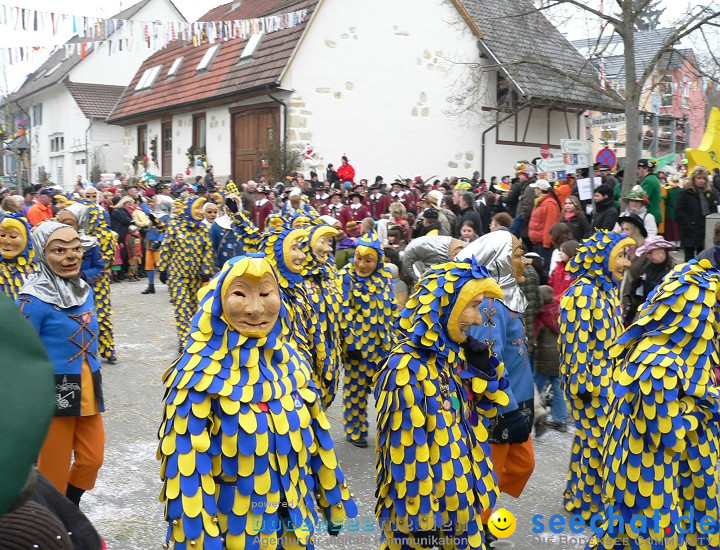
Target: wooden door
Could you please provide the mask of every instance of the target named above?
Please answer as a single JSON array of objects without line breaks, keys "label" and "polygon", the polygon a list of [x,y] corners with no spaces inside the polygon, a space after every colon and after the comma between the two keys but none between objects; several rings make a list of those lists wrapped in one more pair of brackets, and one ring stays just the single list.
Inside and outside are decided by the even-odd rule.
[{"label": "wooden door", "polygon": [[263,172],[261,165],[262,155],[267,152],[268,147],[275,139],[279,139],[279,121],[277,108],[262,108],[234,112],[232,120],[232,146],[233,180],[239,184],[255,178]]},{"label": "wooden door", "polygon": [[162,123],[161,128],[162,154],[161,163],[162,177],[172,177],[172,125],[171,121],[166,123]]}]

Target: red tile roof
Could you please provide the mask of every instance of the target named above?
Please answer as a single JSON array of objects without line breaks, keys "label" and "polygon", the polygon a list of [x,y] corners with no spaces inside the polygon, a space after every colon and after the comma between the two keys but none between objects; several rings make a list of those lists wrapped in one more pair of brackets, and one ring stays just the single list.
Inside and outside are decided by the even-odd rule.
[{"label": "red tile roof", "polygon": [[125,90],[124,86],[98,84],[76,83],[66,80],[63,82],[83,113],[88,118],[99,118],[106,119],[110,114]]},{"label": "red tile roof", "polygon": [[[215,43],[220,45],[208,71],[197,72],[196,67],[212,44],[206,44],[197,47],[190,45],[181,47],[169,46],[146,59],[127,88],[108,121],[115,123],[128,123],[132,121],[225,98],[233,98],[255,89],[276,85],[298,42],[312,13],[320,0],[245,0],[236,10],[230,11],[232,3],[210,10],[200,20],[244,19],[294,11],[307,8],[309,12],[304,22],[293,28],[267,34],[262,39],[251,60],[239,62],[239,58],[248,40],[235,39]],[[150,89],[135,90],[136,85],[146,70],[162,64],[162,68]],[[167,77],[173,61],[179,57],[184,58],[175,76]]]}]

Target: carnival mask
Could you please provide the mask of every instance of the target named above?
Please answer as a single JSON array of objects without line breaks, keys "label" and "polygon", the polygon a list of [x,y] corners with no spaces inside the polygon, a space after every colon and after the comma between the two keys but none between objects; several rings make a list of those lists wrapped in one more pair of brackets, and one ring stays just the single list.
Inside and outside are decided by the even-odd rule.
[{"label": "carnival mask", "polygon": [[70,226],[77,231],[78,229],[78,221],[75,215],[67,209],[62,209],[64,210],[60,210],[56,216],[56,220],[60,223],[62,223]]},{"label": "carnival mask", "polygon": [[271,332],[277,321],[281,305],[278,283],[272,273],[268,271],[259,277],[251,275],[240,276],[230,281],[223,294],[223,311],[228,324],[242,335],[251,338],[263,338]]},{"label": "carnival mask", "polygon": [[479,326],[483,323],[479,308],[480,303],[484,300],[485,296],[484,292],[478,292],[480,286],[484,284],[484,280],[479,279],[471,281],[464,285],[449,317],[447,326],[448,334],[451,340],[457,343],[463,343],[467,338],[466,332],[472,326]]},{"label": "carnival mask", "polygon": [[47,264],[51,271],[61,278],[70,279],[77,277],[80,272],[82,264],[83,252],[82,242],[76,230],[70,227],[64,227],[54,231],[50,236],[45,247],[45,256]]},{"label": "carnival mask", "polygon": [[367,277],[374,273],[378,265],[378,254],[376,250],[372,248],[361,245],[356,248],[353,261],[356,273],[361,277]]},{"label": "carnival mask", "polygon": [[319,262],[323,264],[327,262],[329,255],[334,251],[330,243],[330,238],[337,235],[338,231],[328,226],[326,227],[321,227],[315,231],[311,240],[311,246],[313,253]]},{"label": "carnival mask", "polygon": [[294,230],[286,237],[283,243],[283,252],[287,268],[293,273],[298,274],[302,273],[303,267],[306,259],[306,255],[300,248],[300,238],[304,235],[306,235],[306,230],[302,229],[303,230]]},{"label": "carnival mask", "polygon": [[618,281],[622,281],[625,270],[631,265],[631,261],[627,258],[626,253],[627,240],[622,240],[613,250],[610,257],[609,268],[614,278]]},{"label": "carnival mask", "polygon": [[28,240],[26,229],[21,221],[7,217],[0,222],[0,252],[4,260],[10,260],[15,258],[21,254],[27,248]]},{"label": "carnival mask", "polygon": [[519,283],[525,282],[525,274],[526,266],[533,262],[528,258],[524,258],[524,251],[521,243],[517,237],[513,235],[512,238],[512,259],[513,271],[516,281]]},{"label": "carnival mask", "polygon": [[205,218],[203,209],[206,199],[204,198],[197,198],[193,203],[191,207],[191,217],[197,221],[201,221]]}]

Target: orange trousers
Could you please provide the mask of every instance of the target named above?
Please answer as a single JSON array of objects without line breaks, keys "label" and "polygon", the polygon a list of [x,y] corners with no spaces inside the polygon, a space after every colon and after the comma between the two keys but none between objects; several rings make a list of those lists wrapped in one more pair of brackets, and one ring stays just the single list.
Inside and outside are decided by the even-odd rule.
[{"label": "orange trousers", "polygon": [[[491,444],[491,456],[498,479],[499,490],[514,497],[519,498],[535,467],[534,449],[532,443],[532,435],[525,443],[507,444]],[[482,518],[483,524],[486,524],[493,509],[483,511]]]},{"label": "orange trousers", "polygon": [[68,417],[54,417],[52,421],[39,455],[37,468],[53,485],[56,489],[64,495],[68,483],[83,490],[89,490],[93,488],[104,459],[105,436],[102,413],[88,416]]}]

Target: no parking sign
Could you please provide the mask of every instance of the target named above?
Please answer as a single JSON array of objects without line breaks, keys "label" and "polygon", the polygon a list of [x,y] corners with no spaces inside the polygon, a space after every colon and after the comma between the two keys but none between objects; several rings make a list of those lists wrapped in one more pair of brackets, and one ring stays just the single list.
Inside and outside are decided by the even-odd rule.
[{"label": "no parking sign", "polygon": [[615,152],[608,148],[604,148],[599,151],[596,157],[596,162],[599,164],[604,164],[608,166],[612,169],[616,166],[617,158]]}]

